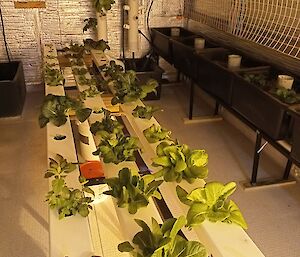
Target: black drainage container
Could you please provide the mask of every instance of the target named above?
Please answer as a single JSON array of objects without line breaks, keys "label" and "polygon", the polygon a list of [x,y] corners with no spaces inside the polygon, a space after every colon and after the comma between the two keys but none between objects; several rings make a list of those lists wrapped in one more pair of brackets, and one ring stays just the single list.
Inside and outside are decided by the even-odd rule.
[{"label": "black drainage container", "polygon": [[[151,29],[152,41],[154,49],[158,54],[170,63],[173,64],[172,57],[172,51],[170,39],[172,38],[173,39],[178,40],[186,38],[193,36],[196,34],[192,32],[180,27],[168,27],[166,28],[153,28]],[[179,31],[178,36],[172,36],[170,32],[174,29]]]},{"label": "black drainage container", "polygon": [[16,116],[21,115],[25,99],[26,93],[24,74],[22,64],[23,63],[15,61],[16,62],[4,63],[0,63],[0,117],[5,117]]},{"label": "black drainage container", "polygon": [[136,74],[138,79],[138,83],[141,85],[145,83],[150,79],[155,79],[159,84],[158,88],[156,88],[157,92],[157,94],[153,93],[148,94],[146,98],[143,99],[146,100],[156,100],[160,99],[161,91],[161,85],[163,69],[161,69],[155,61],[149,58],[145,57],[141,58],[131,59],[125,59],[125,66],[126,70],[132,70],[136,71]]},{"label": "black drainage container", "polygon": [[[195,53],[196,53],[194,45],[195,38],[198,38],[196,37],[191,37],[193,38],[188,38],[181,40],[175,40],[171,39],[172,50],[173,54],[173,63],[176,68],[182,73],[187,76],[195,80],[197,79],[196,73],[197,65],[197,59]],[[197,53],[202,53],[208,49],[217,47],[216,45],[206,40],[205,44],[205,48],[197,51],[199,52]]]},{"label": "black drainage container", "polygon": [[291,155],[300,165],[300,105],[297,105],[297,106],[290,108],[291,115],[293,116],[293,121],[292,140],[292,146]]},{"label": "black drainage container", "polygon": [[226,104],[231,106],[232,82],[232,75],[234,71],[244,71],[260,69],[262,67],[267,67],[260,63],[245,57],[242,58],[241,65],[239,68],[232,69],[228,68],[228,55],[232,54],[229,50],[220,48],[215,48],[210,51],[204,51],[198,54],[199,58],[204,60],[201,62],[199,62],[199,72],[199,77],[198,81],[204,88],[207,91]]},{"label": "black drainage container", "polygon": [[197,72],[196,70],[197,78],[197,84],[207,92],[209,93],[219,100],[226,103],[226,104],[230,104],[231,100],[231,74],[227,70],[227,69],[215,63],[215,60],[222,60],[227,57],[230,51],[223,48],[215,48],[213,49],[209,49],[197,54]]},{"label": "black drainage container", "polygon": [[270,73],[270,69],[266,68],[260,70],[236,73],[233,80],[232,101],[232,107],[259,129],[275,140],[284,139],[288,134],[288,130],[290,123],[290,117],[286,112],[288,105],[282,102],[263,89],[253,83],[250,82],[245,79],[245,75],[254,75],[265,74],[267,81],[273,81],[276,77]]}]

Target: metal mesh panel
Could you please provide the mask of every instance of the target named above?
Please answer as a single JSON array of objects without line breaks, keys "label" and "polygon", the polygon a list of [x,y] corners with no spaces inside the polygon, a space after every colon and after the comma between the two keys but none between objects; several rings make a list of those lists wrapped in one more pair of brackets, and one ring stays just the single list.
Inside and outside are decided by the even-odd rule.
[{"label": "metal mesh panel", "polygon": [[300,59],[300,0],[185,0],[184,16],[234,35],[241,38],[246,39],[271,48],[295,58]]}]

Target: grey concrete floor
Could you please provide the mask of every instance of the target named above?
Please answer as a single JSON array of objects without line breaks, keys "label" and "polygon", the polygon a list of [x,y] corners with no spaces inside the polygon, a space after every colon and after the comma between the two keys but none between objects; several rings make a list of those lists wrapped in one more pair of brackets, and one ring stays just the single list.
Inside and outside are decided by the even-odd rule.
[{"label": "grey concrete floor", "polygon": [[43,94],[43,92],[32,92],[27,94],[26,104],[21,118],[0,119],[0,204],[1,208],[0,231],[0,257],[39,257],[48,256],[48,209],[47,205],[44,201],[46,192],[48,191],[48,181],[42,177],[47,166],[46,143],[46,130],[38,127],[37,117]]},{"label": "grey concrete floor", "polygon": [[[0,200],[1,208],[0,231],[0,257],[43,257],[48,255],[49,244],[48,225],[48,208],[44,201],[44,197],[48,189],[48,181],[42,177],[47,166],[46,147],[46,130],[38,127],[37,118],[40,104],[43,96],[43,92],[30,92],[27,96],[25,109],[21,119],[0,119]],[[187,89],[185,85],[163,88],[161,100],[157,101],[146,102],[163,107],[164,111],[156,114],[156,117],[163,127],[170,129],[175,137],[195,149],[206,149],[209,155],[209,176],[207,181],[220,181],[224,182],[233,181],[239,182],[249,180],[251,172],[254,133],[241,125],[243,132],[225,121],[186,125],[182,122],[187,112],[187,97],[185,93]],[[300,257],[300,194],[300,188],[297,184],[292,186],[267,188],[245,191],[240,186],[233,196],[233,200],[239,205],[249,225],[248,233],[264,254],[268,257]],[[264,177],[281,176],[284,165],[284,159],[277,153],[268,147],[262,157],[259,176]],[[196,114],[212,112],[211,108],[200,99],[196,102]],[[244,135],[249,134],[250,138]]]}]

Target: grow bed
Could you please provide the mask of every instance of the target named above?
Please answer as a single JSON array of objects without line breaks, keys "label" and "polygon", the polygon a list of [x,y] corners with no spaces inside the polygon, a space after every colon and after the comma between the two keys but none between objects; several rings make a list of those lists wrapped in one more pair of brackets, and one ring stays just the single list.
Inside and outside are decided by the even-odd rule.
[{"label": "grow bed", "polygon": [[26,91],[25,81],[22,63],[17,61],[16,62],[4,63],[0,63],[0,117],[5,117],[16,116],[21,115],[25,101]]},{"label": "grow bed", "polygon": [[175,40],[171,39],[172,48],[173,54],[173,62],[175,67],[181,72],[185,75],[195,80],[196,80],[197,59],[195,55],[196,52],[199,54],[203,53],[208,49],[214,48],[218,46],[206,40],[204,49],[198,50],[196,51],[196,50],[194,46],[195,37],[191,37],[193,38],[188,38],[180,40]]},{"label": "grow bed", "polygon": [[228,55],[232,54],[229,50],[222,48],[214,48],[203,52],[197,55],[198,68],[197,69],[198,82],[206,91],[210,93],[223,103],[224,101],[227,105],[231,105],[232,83],[232,77],[233,71],[252,70],[265,66],[249,58],[243,57],[240,68],[230,69],[227,65]]},{"label": "grow bed", "polygon": [[[269,68],[265,68],[254,71],[244,71],[236,73],[233,80],[233,85],[232,104],[233,108],[257,127],[263,131],[272,138],[276,140],[284,138],[287,136],[290,121],[290,117],[286,111],[289,106],[273,96],[268,91],[271,87],[275,87],[277,72]],[[258,85],[264,82],[251,82],[246,79],[248,75],[265,76],[266,80],[266,86],[260,86]]]},{"label": "grow bed", "polygon": [[[179,27],[174,27],[172,28],[153,28],[151,29],[152,41],[153,46],[156,52],[170,63],[172,64],[173,62],[172,46],[170,40],[171,38],[177,40],[178,40],[194,36],[196,36],[196,34],[183,28]],[[175,28],[179,29],[179,36],[171,36],[171,29],[173,29]]]}]

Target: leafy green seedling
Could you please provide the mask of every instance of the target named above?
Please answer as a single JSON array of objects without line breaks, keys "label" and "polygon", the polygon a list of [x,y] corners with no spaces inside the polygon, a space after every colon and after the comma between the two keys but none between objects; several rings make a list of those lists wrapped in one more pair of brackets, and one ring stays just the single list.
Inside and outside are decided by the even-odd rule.
[{"label": "leafy green seedling", "polygon": [[155,107],[146,105],[147,106],[138,106],[133,110],[132,115],[135,117],[143,119],[148,119],[149,121],[152,117],[154,112],[161,110],[159,107]]},{"label": "leafy green seedling", "polygon": [[135,161],[135,158],[134,153],[139,149],[138,142],[138,138],[127,136],[127,137],[122,134],[111,134],[110,137],[106,138],[103,139],[98,146],[96,151],[92,153],[95,155],[99,155],[104,158],[103,159],[104,163],[111,163],[118,164],[124,161]]},{"label": "leafy green seedling", "polygon": [[123,134],[123,125],[119,122],[118,122],[114,116],[112,116],[110,111],[106,109],[102,108],[101,113],[104,113],[104,117],[103,117],[102,121],[97,121],[91,125],[90,129],[93,135],[99,135],[103,138],[108,138],[112,135],[110,134]]},{"label": "leafy green seedling", "polygon": [[58,214],[60,219],[79,213],[82,217],[86,217],[89,213],[89,209],[93,209],[90,204],[92,201],[91,197],[87,197],[83,194],[86,192],[94,195],[94,192],[90,188],[85,186],[86,181],[80,178],[80,182],[83,188],[82,190],[72,188],[67,186],[65,181],[65,177],[70,173],[75,170],[76,167],[75,164],[68,162],[61,155],[57,154],[55,159],[49,158],[50,160],[49,167],[47,171],[44,176],[46,179],[51,177],[54,179],[51,182],[52,190],[49,191],[46,196],[46,200],[48,203],[51,209],[57,209]]},{"label": "leafy green seedling", "polygon": [[287,104],[295,104],[300,103],[300,95],[295,92],[295,91],[291,89],[287,89],[282,87],[278,88],[274,88],[269,92],[281,101]]},{"label": "leafy green seedling", "polygon": [[243,76],[244,79],[248,82],[261,88],[266,88],[267,84],[267,78],[266,74],[261,73],[259,74],[249,74],[245,73]]},{"label": "leafy green seedling", "polygon": [[79,101],[71,98],[67,96],[59,96],[51,94],[48,94],[44,99],[41,109],[41,113],[39,116],[39,124],[41,128],[45,127],[49,121],[58,127],[66,123],[67,119],[67,114],[69,110],[75,110],[76,118],[81,122],[85,121],[91,114],[92,110],[88,108],[83,108],[82,103]]},{"label": "leafy green seedling", "polygon": [[104,192],[104,194],[112,196],[117,199],[117,203],[118,207],[124,208],[128,208],[129,214],[135,214],[139,208],[147,206],[149,203],[149,198],[154,197],[161,200],[161,196],[157,189],[162,184],[163,180],[155,180],[152,175],[145,175],[141,177],[138,175],[132,175],[132,172],[128,168],[124,168],[119,171],[118,177],[110,178],[103,180],[111,189],[108,191]]},{"label": "leafy green seedling", "polygon": [[95,97],[101,93],[99,91],[97,87],[98,86],[92,85],[87,89],[85,90],[80,92],[80,98],[83,100],[87,100],[85,99],[90,98]]},{"label": "leafy green seedling", "polygon": [[102,51],[109,50],[110,50],[110,48],[106,41],[103,40],[95,41],[92,39],[88,39],[84,40],[84,46],[86,50],[91,50],[93,49]]},{"label": "leafy green seedling", "polygon": [[99,12],[101,16],[105,16],[107,11],[111,9],[113,4],[116,2],[113,0],[92,0],[94,7],[97,11],[98,12]]},{"label": "leafy green seedling", "polygon": [[97,26],[97,19],[95,18],[86,18],[88,19],[84,19],[84,23],[85,23],[83,30],[83,33],[90,29],[95,30],[96,30]]},{"label": "leafy green seedling", "polygon": [[170,139],[171,131],[169,131],[165,129],[160,127],[161,126],[156,126],[153,124],[148,128],[143,131],[143,133],[149,143],[154,143],[165,140],[169,140]]},{"label": "leafy green seedling", "polygon": [[113,82],[114,89],[115,91],[115,95],[112,99],[111,101],[112,105],[114,105],[118,103],[123,103],[136,101],[136,100],[145,98],[146,97],[148,93],[155,92],[156,94],[156,87],[158,86],[158,82],[157,81],[152,79],[148,80],[146,84],[142,85],[138,85],[136,76],[136,72],[132,70],[127,71],[119,73],[118,72],[116,78]]},{"label": "leafy green seedling", "polygon": [[203,188],[199,188],[195,189],[188,193],[182,188],[178,185],[176,189],[179,200],[185,204],[190,206],[189,210],[187,214],[187,226],[192,227],[196,226],[202,223],[206,219],[212,222],[216,222],[218,221],[228,223],[234,223],[240,226],[245,229],[247,229],[247,224],[244,219],[237,205],[231,200],[226,200],[236,189],[236,185],[233,181],[224,185],[218,182],[208,182]]},{"label": "leafy green seedling", "polygon": [[118,245],[119,252],[130,252],[132,256],[139,257],[186,257],[190,256],[197,257],[207,257],[207,253],[205,248],[200,242],[194,241],[188,241],[184,238],[177,234],[187,222],[184,216],[181,216],[177,219],[173,218],[165,220],[163,224],[159,225],[157,221],[152,217],[152,229],[143,221],[135,218],[135,222],[143,229],[134,236],[132,241],[133,245],[127,241],[122,243]]},{"label": "leafy green seedling", "polygon": [[156,177],[163,176],[165,181],[169,182],[174,181],[180,182],[183,178],[190,183],[194,182],[195,179],[202,179],[207,177],[208,171],[207,165],[208,163],[208,157],[207,153],[203,150],[190,150],[186,144],[181,145],[173,142],[162,142],[157,146],[156,151],[157,157],[153,159],[152,165],[155,167],[161,167],[161,170],[154,174]]},{"label": "leafy green seedling", "polygon": [[48,66],[50,65],[46,65],[44,71],[45,83],[50,86],[57,86],[64,85],[65,80],[60,70],[58,69],[53,69]]},{"label": "leafy green seedling", "polygon": [[73,68],[73,74],[76,75],[84,75],[88,73],[88,70],[85,68]]}]

